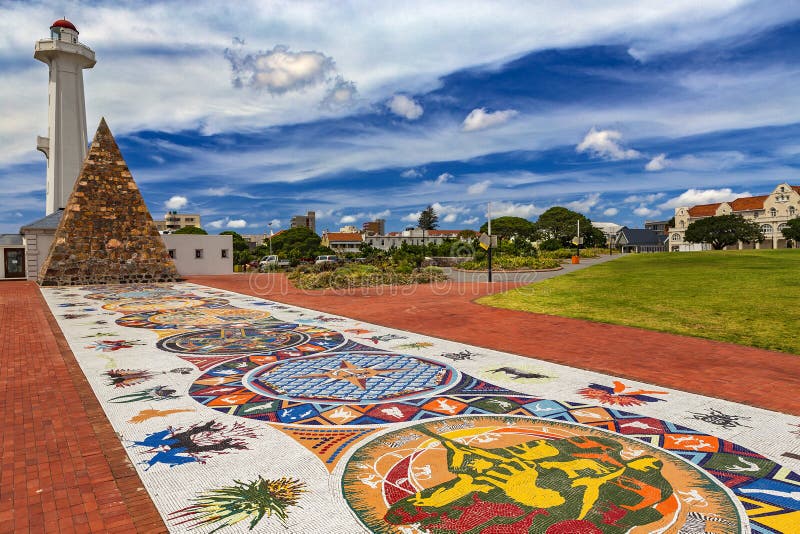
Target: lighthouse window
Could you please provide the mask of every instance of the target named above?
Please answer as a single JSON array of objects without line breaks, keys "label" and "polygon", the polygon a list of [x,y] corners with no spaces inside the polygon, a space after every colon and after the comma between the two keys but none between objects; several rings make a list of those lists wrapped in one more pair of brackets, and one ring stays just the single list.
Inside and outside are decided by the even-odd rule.
[{"label": "lighthouse window", "polygon": [[51,30],[51,38],[55,40],[60,40],[60,32],[56,30]]}]

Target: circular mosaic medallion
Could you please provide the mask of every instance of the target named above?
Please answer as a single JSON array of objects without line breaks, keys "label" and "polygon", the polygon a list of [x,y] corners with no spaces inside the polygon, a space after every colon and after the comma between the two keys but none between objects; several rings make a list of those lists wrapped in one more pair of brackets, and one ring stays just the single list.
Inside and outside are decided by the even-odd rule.
[{"label": "circular mosaic medallion", "polygon": [[249,354],[269,354],[279,351],[296,348],[312,353],[327,350],[344,342],[343,336],[336,332],[321,328],[302,326],[292,323],[283,323],[261,327],[254,325],[250,327],[228,327],[202,330],[179,334],[160,340],[157,344],[158,348],[171,352],[203,356]]},{"label": "circular mosaic medallion", "polygon": [[195,307],[166,312],[146,312],[127,315],[115,321],[118,325],[138,328],[159,329],[206,329],[210,327],[247,327],[268,320],[272,316],[268,311],[243,309],[230,307],[216,308]]},{"label": "circular mosaic medallion", "polygon": [[353,352],[326,354],[307,358],[286,360],[267,365],[248,376],[246,386],[251,390],[270,397],[302,402],[327,402],[347,404],[375,403],[392,401],[427,394],[432,394],[448,389],[458,377],[458,371],[444,364],[414,356],[381,352]]},{"label": "circular mosaic medallion", "polygon": [[725,487],[688,462],[638,440],[580,425],[544,419],[511,417],[461,416],[439,421],[431,421],[383,434],[355,451],[345,466],[342,483],[344,497],[366,527],[376,533],[395,533],[412,531],[489,533],[494,532],[621,534],[629,532],[663,532],[696,523],[692,532],[706,532],[706,520],[718,534],[740,532],[742,521],[733,499]]},{"label": "circular mosaic medallion", "polygon": [[183,296],[164,296],[160,297],[127,299],[121,300],[104,305],[103,309],[124,313],[149,312],[154,311],[165,312],[178,309],[198,307],[220,307],[228,304],[228,301],[223,299],[211,299],[185,295]]},{"label": "circular mosaic medallion", "polygon": [[101,300],[112,300],[135,299],[186,295],[186,292],[177,290],[168,286],[144,285],[134,285],[130,286],[89,286],[81,288],[87,291],[94,291],[90,294],[86,295],[86,298]]}]

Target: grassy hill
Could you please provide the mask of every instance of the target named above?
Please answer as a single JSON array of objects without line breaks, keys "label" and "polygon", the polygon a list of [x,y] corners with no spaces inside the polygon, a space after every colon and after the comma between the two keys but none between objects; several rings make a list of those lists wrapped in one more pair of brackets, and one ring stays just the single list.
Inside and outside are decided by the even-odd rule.
[{"label": "grassy hill", "polygon": [[784,250],[720,251],[630,255],[616,260],[504,293],[482,298],[478,302],[493,306],[644,328],[712,339],[768,349],[800,354],[800,249]]}]

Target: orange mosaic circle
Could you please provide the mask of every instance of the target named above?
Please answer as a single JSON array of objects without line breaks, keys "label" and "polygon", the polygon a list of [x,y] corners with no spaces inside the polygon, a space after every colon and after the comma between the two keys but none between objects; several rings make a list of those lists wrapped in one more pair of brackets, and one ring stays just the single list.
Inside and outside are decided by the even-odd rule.
[{"label": "orange mosaic circle", "polygon": [[493,416],[463,416],[431,421],[383,434],[354,452],[343,471],[342,490],[349,505],[367,528],[376,533],[400,533],[416,527],[420,532],[475,533],[514,532],[612,534],[678,531],[683,525],[713,521],[713,532],[729,534],[739,532],[742,521],[733,497],[724,486],[685,460],[639,440],[572,423],[525,417]]}]

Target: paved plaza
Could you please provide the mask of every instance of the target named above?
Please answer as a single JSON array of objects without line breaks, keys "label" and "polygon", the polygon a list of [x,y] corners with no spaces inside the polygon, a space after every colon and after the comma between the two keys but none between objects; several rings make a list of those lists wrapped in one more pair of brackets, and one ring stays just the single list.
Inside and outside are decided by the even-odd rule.
[{"label": "paved plaza", "polygon": [[796,532],[800,517],[800,408],[791,392],[800,373],[796,356],[621,327],[486,308],[470,301],[499,287],[477,284],[306,293],[292,289],[281,275],[197,277],[180,284],[44,288],[22,282],[0,284],[4,394],[8,409],[4,412],[1,529],[15,531],[365,532],[432,533]]}]

